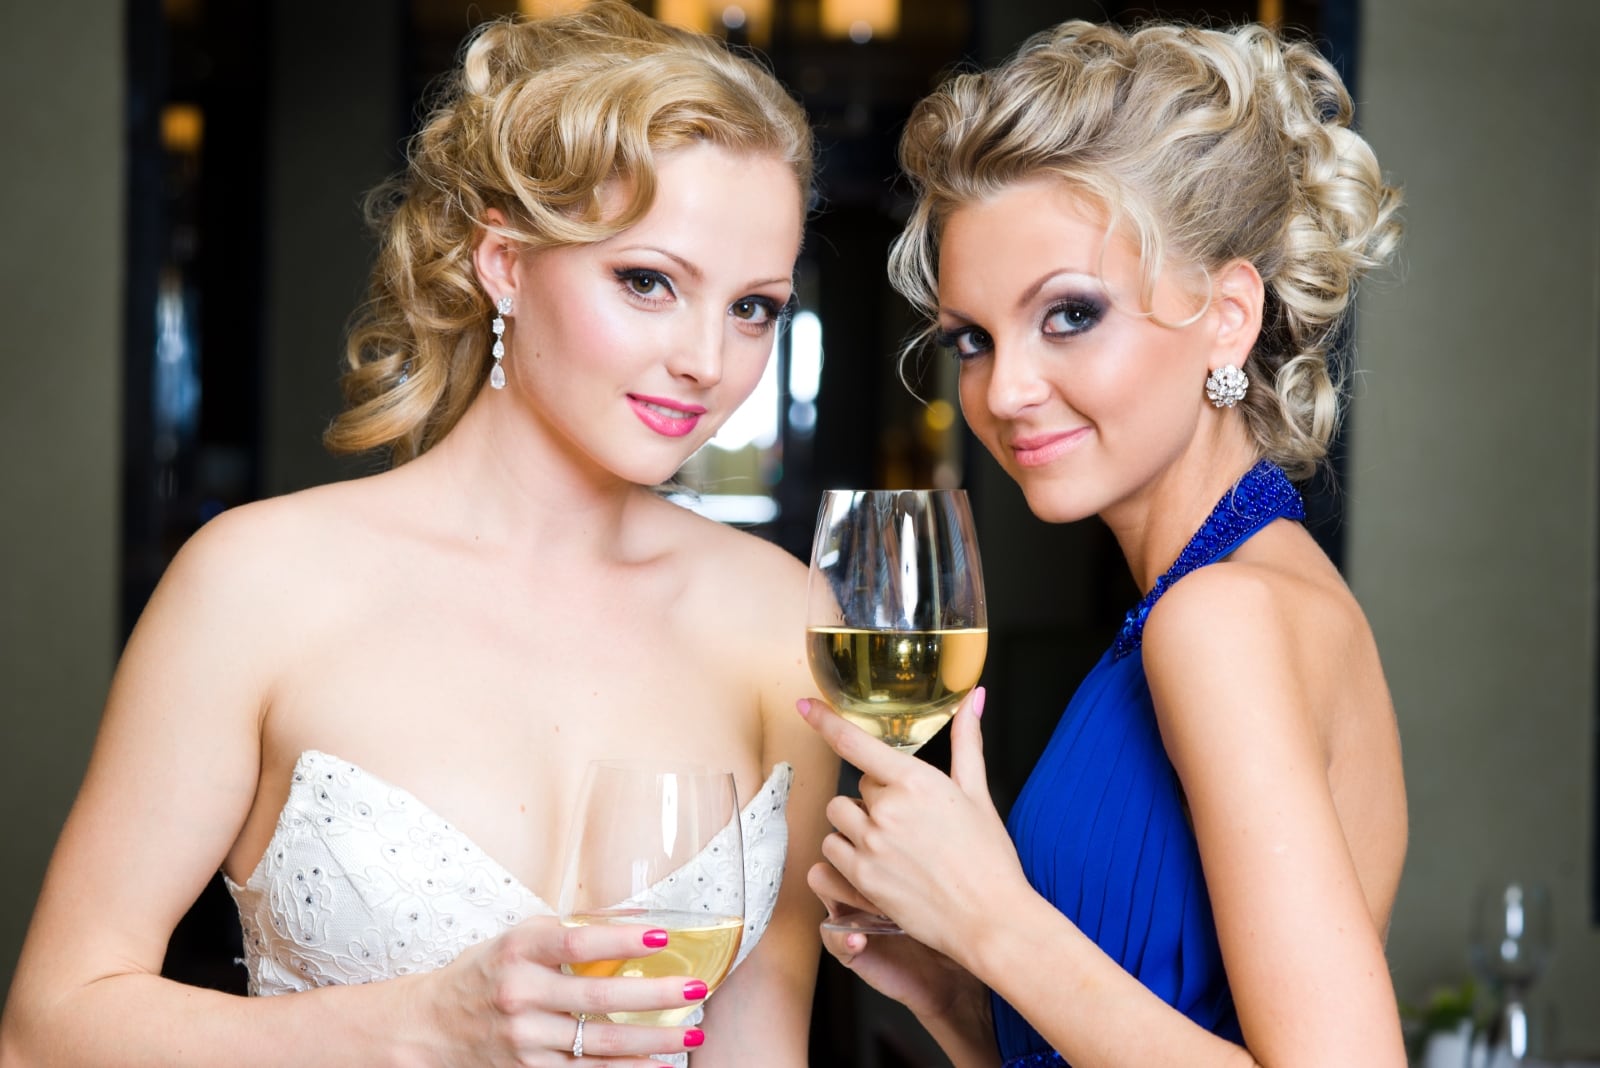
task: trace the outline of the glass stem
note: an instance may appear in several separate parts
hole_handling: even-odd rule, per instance
[[[1529,1020],[1523,1000],[1523,992],[1520,987],[1510,986],[1506,989],[1502,1018],[1503,1038],[1505,1047],[1513,1062],[1520,1063],[1527,1058],[1529,1050]]]

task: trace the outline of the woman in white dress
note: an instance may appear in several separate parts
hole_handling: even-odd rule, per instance
[[[478,33],[410,151],[408,170],[375,203],[382,242],[369,297],[350,337],[346,412],[328,432],[338,450],[387,449],[395,463],[383,473],[237,508],[208,523],[175,559],[124,651],[83,788],[55,851],[0,1026],[0,1060],[7,1065],[509,1065],[682,1063],[692,1049],[696,1068],[804,1066],[820,907],[803,882],[818,855],[837,761],[792,712],[810,686],[802,655],[804,567],[778,548],[685,511],[656,491],[755,388],[790,300],[811,174],[811,141],[801,109],[766,72],[712,40],[667,28],[613,1],[571,16],[492,24]],[[742,962],[695,1026],[576,1025],[575,1014],[682,1006],[705,995],[690,978],[590,979],[563,974],[563,963],[633,956],[661,939],[633,928],[562,928],[550,914],[582,771],[592,758],[656,757],[732,769],[745,807],[749,912]],[[293,996],[243,998],[166,981],[159,972],[172,928],[220,866],[241,909],[251,993]]]

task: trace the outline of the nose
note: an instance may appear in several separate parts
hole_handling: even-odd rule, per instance
[[[987,362],[988,379],[984,393],[986,404],[995,418],[1014,419],[1031,407],[1042,402],[1048,394],[1049,386],[1039,371],[1036,360],[1024,347],[1004,346],[996,339],[993,343],[995,347]]]
[[[684,316],[682,331],[673,337],[667,361],[667,369],[675,378],[684,380],[703,389],[719,383],[723,375],[725,331],[724,315]]]

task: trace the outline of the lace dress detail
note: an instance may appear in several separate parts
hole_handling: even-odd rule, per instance
[[[265,854],[243,886],[223,877],[239,910],[251,996],[276,995],[328,985],[372,982],[445,966],[470,945],[490,939],[530,917],[553,915],[555,910],[420,800],[349,762],[310,749],[295,764],[289,794]],[[746,924],[735,967],[753,950],[770,922],[783,876],[787,847],[786,805],[793,775],[789,764],[779,764],[741,814],[745,856]],[[715,896],[705,891],[737,876],[737,860],[714,844],[678,873],[639,898],[639,905],[695,911],[716,911]],[[688,1063],[685,1055],[658,1058],[681,1066]]]

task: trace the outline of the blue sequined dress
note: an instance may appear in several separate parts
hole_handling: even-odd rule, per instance
[[[1240,1029],[1223,965],[1196,842],[1186,815],[1180,784],[1162,744],[1142,661],[1142,629],[1150,609],[1171,585],[1193,570],[1226,556],[1276,518],[1303,519],[1305,507],[1283,471],[1264,460],[1251,469],[1222,499],[1167,572],[1128,615],[1118,637],[1078,688],[1010,813],[1007,825],[1030,883],[1143,985],[1207,1029],[1238,1041]],[[1006,1068],[1057,1068],[1068,1063],[998,994],[993,999],[995,1032]],[[1041,961],[1040,979],[1049,975],[1049,961]]]

